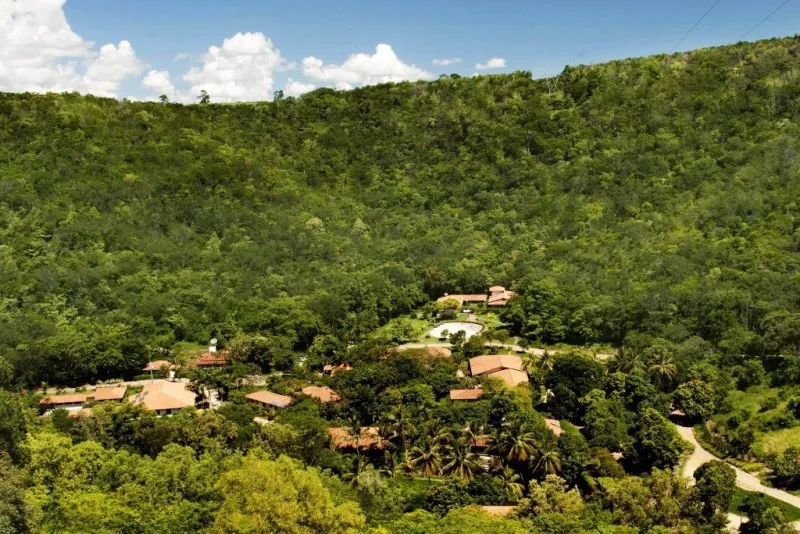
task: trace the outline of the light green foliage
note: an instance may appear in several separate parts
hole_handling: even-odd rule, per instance
[[[239,532],[259,533],[284,532],[288,534],[311,534],[319,532],[346,533],[364,524],[364,519],[357,504],[350,501],[336,506],[316,471],[303,467],[285,456],[274,460],[259,460],[255,458],[246,458],[241,469],[228,471],[217,484],[223,500],[212,531],[223,533]]]

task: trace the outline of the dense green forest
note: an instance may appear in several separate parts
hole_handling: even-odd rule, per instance
[[[554,533],[721,532],[730,510],[749,516],[748,532],[789,533],[800,509],[735,488],[734,464],[789,492],[800,493],[800,36],[567,69],[555,78],[534,79],[527,73],[381,85],[349,91],[320,89],[300,97],[248,104],[179,104],[119,101],[74,94],[0,94],[0,533],[29,532]],[[197,396],[197,406],[165,418],[130,402],[90,405],[84,414],[49,409],[37,388],[136,377],[147,361],[168,357],[184,364],[214,336],[231,360],[219,369],[180,367],[178,375]],[[395,347],[453,310],[431,301],[445,293],[481,293],[499,283],[518,293],[504,308],[474,310],[490,328],[471,339],[452,331],[449,357]],[[496,351],[520,352],[529,383],[514,386],[468,374],[467,358]],[[696,469],[691,487],[677,474],[691,450],[673,423],[678,422],[719,458]],[[294,398],[287,407],[263,409],[244,397],[259,387]],[[308,384],[331,387],[341,399],[322,404],[301,392]],[[480,387],[480,400],[451,401],[451,389]],[[342,448],[331,439],[331,426],[349,433],[356,445]],[[513,506],[508,516],[488,515],[477,506]],[[351,370],[323,375],[323,364],[350,363]],[[549,347],[550,352],[526,353],[522,346]],[[597,358],[597,346],[609,347],[609,358]],[[381,446],[359,446],[378,435]],[[513,349],[492,342],[513,339]]]
[[[446,291],[483,291],[492,282],[515,287],[536,301],[518,321],[527,338],[552,341],[620,343],[631,330],[680,341],[696,335],[732,353],[758,354],[797,349],[798,266],[798,62],[800,39],[776,40],[567,69],[556,79],[532,80],[529,73],[383,85],[344,92],[322,89],[301,97],[252,104],[189,106],[125,102],[78,95],[0,94],[0,288],[0,355],[14,383],[65,382],[118,375],[140,367],[153,348],[253,331],[286,336],[299,351],[326,332],[354,340],[386,320]]]

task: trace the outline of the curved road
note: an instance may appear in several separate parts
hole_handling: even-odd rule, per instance
[[[800,497],[775,488],[764,486],[758,478],[751,474],[728,463],[736,471],[736,485],[744,490],[763,493],[793,506],[800,508]],[[684,465],[682,475],[690,479],[690,484],[694,483],[693,474],[701,465],[711,460],[720,460],[701,446],[695,437],[693,429],[689,427],[675,425],[682,438],[694,446],[694,450]],[[729,527],[741,524],[742,518],[734,514],[729,514]],[[796,530],[800,531],[800,521],[792,523]]]

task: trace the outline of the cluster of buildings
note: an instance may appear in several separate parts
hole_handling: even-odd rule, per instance
[[[447,300],[455,300],[459,301],[461,307],[478,304],[484,304],[488,306],[504,306],[517,294],[509,290],[502,286],[492,286],[486,293],[480,294],[446,294],[438,299],[437,302],[443,302]]]
[[[501,355],[483,355],[469,359],[470,372],[472,376],[478,376],[494,378],[502,381],[509,387],[515,387],[520,384],[529,382],[529,378],[525,370],[523,360],[518,355],[505,354]],[[481,388],[475,389],[455,389],[450,391],[450,400],[479,400],[484,392]]]

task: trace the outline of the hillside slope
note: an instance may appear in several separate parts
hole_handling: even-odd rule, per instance
[[[354,340],[387,319],[446,291],[470,292],[501,282],[530,297],[512,311],[514,326],[533,340],[618,342],[634,329],[680,341],[697,334],[728,352],[759,352],[797,348],[799,247],[800,38],[789,38],[567,69],[556,80],[532,80],[528,73],[377,86],[346,92],[322,89],[298,98],[256,104],[188,106],[125,102],[74,95],[0,94],[0,382],[64,382],[124,374],[138,368],[154,348],[185,340],[202,342],[214,335],[228,340],[239,331],[270,333],[295,350],[305,350],[317,335],[330,333]]]

